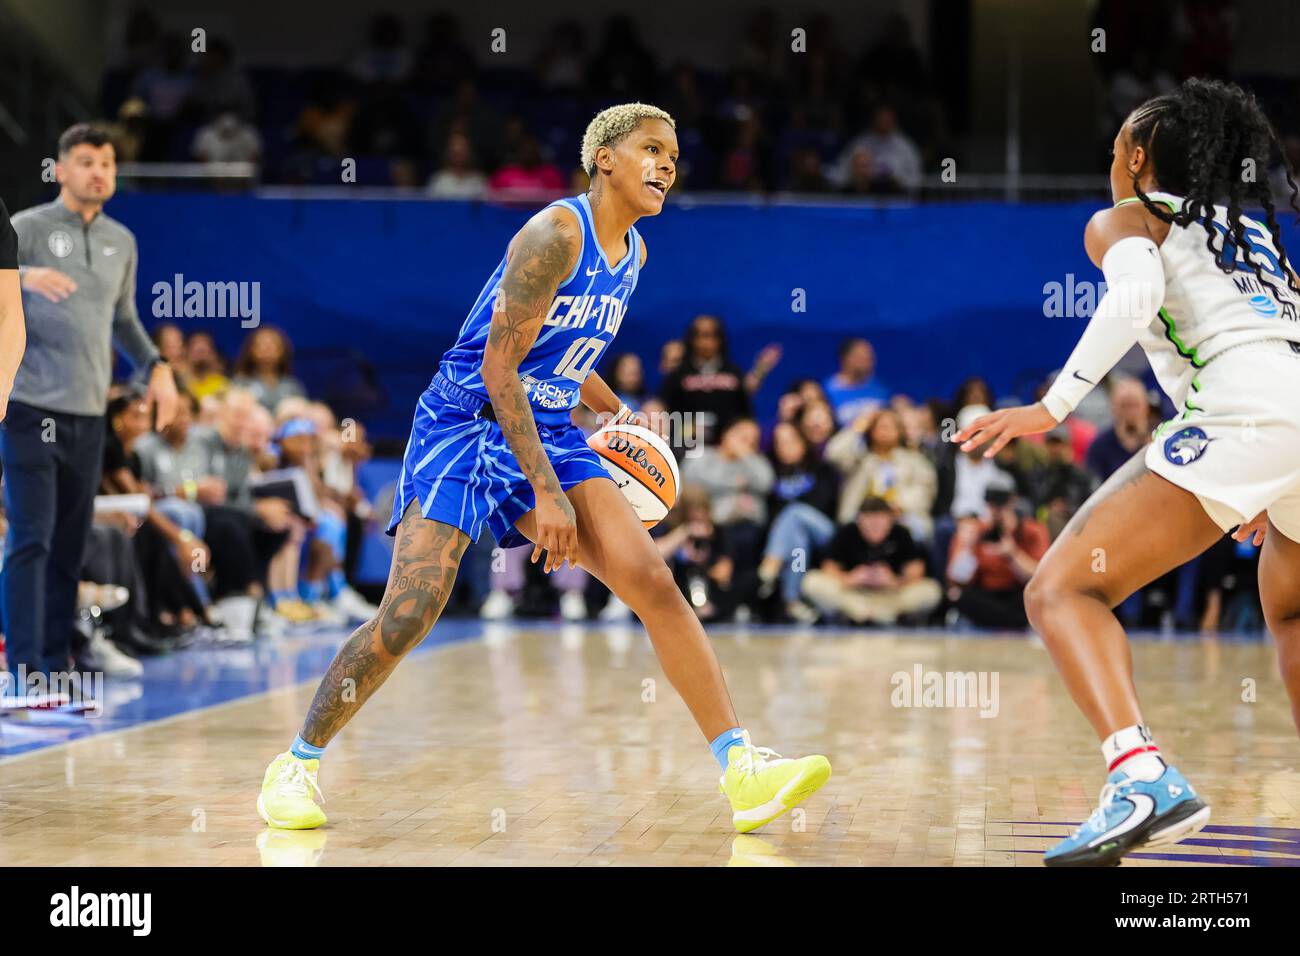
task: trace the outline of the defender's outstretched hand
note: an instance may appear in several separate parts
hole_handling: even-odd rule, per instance
[[[1252,543],[1256,547],[1260,547],[1264,542],[1269,522],[1267,511],[1260,513],[1252,520],[1239,526],[1230,536],[1238,542],[1245,542],[1253,539]]]
[[[1058,422],[1041,402],[1028,406],[1022,406],[999,410],[981,416],[953,436],[950,441],[961,444],[961,451],[967,452],[991,442],[984,454],[985,459],[993,457],[1013,439],[1022,435],[1042,433],[1054,428]]]

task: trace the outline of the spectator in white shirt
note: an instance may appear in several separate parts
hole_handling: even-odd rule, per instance
[[[899,129],[896,110],[887,103],[876,108],[868,129],[847,144],[829,173],[830,180],[839,188],[843,188],[850,183],[854,153],[864,147],[872,159],[871,180],[873,184],[890,184],[899,192],[913,192],[920,187],[922,175],[920,151],[910,138]]]
[[[259,162],[262,152],[262,141],[255,127],[245,122],[234,111],[224,111],[212,121],[198,130],[193,143],[192,152],[195,158],[203,162]]]
[[[475,165],[470,141],[463,133],[453,132],[448,138],[444,156],[444,166],[429,179],[427,191],[431,197],[444,199],[478,199],[484,195],[488,186],[487,178]]]

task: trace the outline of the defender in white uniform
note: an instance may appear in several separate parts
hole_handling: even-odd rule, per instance
[[[1232,272],[1223,272],[1207,245],[1204,224],[1172,225],[1158,250],[1164,275],[1164,296],[1150,322],[1138,330],[1136,340],[1146,354],[1157,379],[1181,413],[1158,428],[1144,458],[1149,469],[1196,495],[1212,520],[1226,533],[1265,512],[1275,527],[1292,540],[1300,541],[1300,298],[1289,288],[1279,252],[1266,226],[1241,215],[1250,254],[1238,249]],[[1082,397],[1074,371],[1108,373],[1088,365],[1092,356],[1076,354],[1043,403],[1061,421]],[[1211,229],[1231,243],[1226,207],[1215,205]],[[1155,191],[1149,198],[1176,213],[1182,209],[1183,198]],[[1135,197],[1119,201],[1119,206],[1141,202]],[[1251,262],[1260,267],[1261,281]]]
[[[1132,593],[1204,551],[1225,533],[1263,545],[1259,569],[1261,600],[1300,727],[1300,287],[1281,241],[1265,171],[1280,154],[1275,134],[1253,97],[1234,85],[1192,79],[1135,110],[1115,138],[1111,182],[1115,206],[1094,215],[1085,232],[1086,251],[1104,273],[1108,287],[1076,348],[1041,403],[987,414],[953,437],[965,451],[987,443],[990,457],[1017,436],[1046,431],[1062,421],[1135,343],[1140,344],[1179,414],[1156,430],[1150,445],[1108,480],[1072,519],[1041,562],[1026,590],[1026,608],[1073,698],[1098,733],[1110,773],[1097,809],[1079,828],[1044,854],[1048,866],[1114,865],[1132,849],[1176,842],[1207,824],[1211,810],[1177,769],[1165,763],[1140,713],[1125,632],[1112,610]],[[1262,222],[1243,214],[1245,208],[1264,210]]]

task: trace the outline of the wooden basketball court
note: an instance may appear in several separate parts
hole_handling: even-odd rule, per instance
[[[0,865],[95,865],[877,865],[1040,866],[1042,851],[1092,810],[1104,773],[1096,741],[1066,696],[1043,649],[1030,638],[850,631],[826,632],[718,629],[714,636],[741,718],[757,743],[786,753],[825,752],[835,776],[797,815],[738,839],[706,744],[662,675],[641,628],[491,625],[465,621],[469,639],[416,652],[331,746],[320,773],[329,825],[307,833],[268,830],[253,809],[263,767],[292,740],[315,685],[289,670],[284,683],[213,706],[37,749],[0,761]],[[1132,857],[1125,866],[1204,864],[1300,866],[1300,752],[1270,643],[1205,640],[1137,641],[1133,647],[1146,716],[1163,749],[1213,804],[1212,825],[1188,843]],[[921,689],[948,673],[974,673],[965,686],[984,690],[984,700],[904,693],[920,673]],[[267,666],[258,654],[206,649],[179,676],[214,663],[201,655],[242,654],[221,665],[224,675]],[[303,641],[327,658],[338,634]]]

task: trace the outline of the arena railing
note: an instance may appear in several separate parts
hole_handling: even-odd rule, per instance
[[[669,198],[677,205],[796,205],[800,206],[895,205],[915,203],[976,201],[1057,202],[1108,197],[1109,183],[1103,175],[1068,175],[984,173],[964,173],[951,182],[938,175],[926,176],[917,190],[906,194],[858,196],[832,192],[796,192],[776,190],[764,194],[683,189]],[[354,184],[314,185],[261,184],[258,164],[243,162],[224,163],[126,163],[118,168],[124,187],[154,190],[207,188],[252,191],[265,198],[309,198],[330,199],[381,198],[442,201],[418,187],[367,186]],[[481,201],[524,206],[541,206],[565,192],[511,189],[489,191]]]

